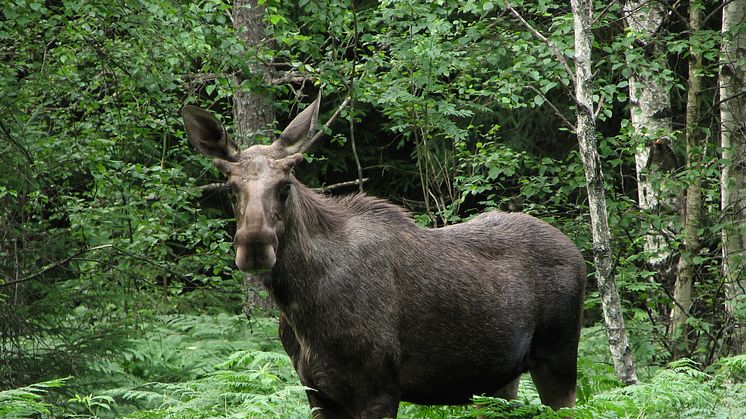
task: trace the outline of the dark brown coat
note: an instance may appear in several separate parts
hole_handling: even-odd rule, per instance
[[[241,269],[258,274],[282,312],[280,336],[303,384],[313,389],[307,396],[318,417],[394,417],[401,400],[424,404],[468,404],[472,395],[481,394],[515,397],[519,374],[530,371],[543,402],[555,408],[575,405],[577,350],[586,273],[584,261],[574,244],[557,229],[527,214],[487,212],[466,223],[435,229],[419,228],[404,210],[383,200],[362,195],[338,199],[316,194],[293,178],[291,170],[309,146],[319,104],[318,99],[291,123],[277,142],[269,146],[254,146],[239,152],[219,123],[207,112],[188,106],[183,111],[188,137],[198,150],[214,158],[237,196],[236,262]]]

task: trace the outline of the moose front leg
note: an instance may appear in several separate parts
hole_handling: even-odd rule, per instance
[[[314,389],[306,390],[310,408],[311,407],[314,419],[352,419],[355,417],[343,407],[332,400],[322,393],[321,393]]]
[[[314,417],[318,419],[349,419],[369,419],[396,418],[400,399],[399,391],[394,389],[387,391],[376,390],[368,386],[368,381],[361,384],[352,390],[347,383],[333,389],[331,389],[331,393],[326,393],[322,390],[308,390],[307,394],[311,408],[314,409]],[[339,392],[341,386],[351,391],[344,395]],[[333,399],[329,394],[335,394]],[[372,382],[378,381],[374,378]]]
[[[509,383],[497,391],[494,395],[495,397],[502,398],[506,400],[512,400],[517,397],[520,380],[520,375]]]
[[[392,418],[396,417],[401,396],[398,377],[391,372],[387,374],[384,368],[369,368],[362,366],[336,362],[327,358],[323,360],[318,356],[301,357],[298,372],[304,385],[312,389],[307,391],[310,406],[314,411],[314,418],[338,418],[371,419]],[[360,374],[359,371],[372,371],[367,374]],[[340,374],[339,371],[346,371],[350,374]]]
[[[390,395],[383,395],[366,400],[366,404],[360,406],[352,413],[332,400],[322,393],[315,390],[308,390],[307,393],[309,404],[313,411],[313,417],[316,419],[370,419],[393,418],[397,417],[399,401],[397,397]]]
[[[300,353],[300,345],[296,336],[295,332],[289,324],[285,315],[281,313],[278,322],[278,334],[282,345],[285,351],[291,359],[294,367],[297,372]]]
[[[353,416],[357,419],[369,419],[392,418],[396,418],[398,413],[399,397],[391,394],[383,394],[367,398],[365,406],[361,406],[360,410]]]

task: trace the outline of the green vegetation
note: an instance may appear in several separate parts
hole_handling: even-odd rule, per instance
[[[105,362],[94,361],[91,367],[94,371],[85,376],[55,380],[0,392],[0,417],[17,417],[74,415],[80,417],[183,418],[206,417],[265,417],[304,418],[310,416],[303,387],[299,383],[288,357],[283,353],[276,336],[276,319],[263,318],[247,321],[243,316],[215,315],[160,315],[141,337],[132,339],[128,348]],[[642,384],[624,387],[614,376],[613,369],[607,359],[601,329],[588,328],[580,352],[578,407],[556,413],[540,403],[536,390],[527,375],[521,382],[518,399],[510,402],[486,397],[475,397],[480,406],[433,407],[402,404],[399,416],[405,418],[440,418],[473,417],[478,414],[494,417],[560,417],[572,414],[580,418],[614,417],[708,417],[737,418],[746,414],[745,384],[741,380],[746,370],[746,355],[724,358],[706,368],[687,359],[675,361],[663,367],[646,367]],[[77,393],[80,388],[94,388],[94,393]],[[87,380],[86,387],[79,386]]]
[[[325,122],[348,95],[354,97],[354,108],[346,108],[295,174],[312,188],[356,180],[359,160],[366,192],[406,206],[423,226],[456,223],[488,209],[523,210],[558,226],[592,260],[585,181],[573,131],[575,105],[569,96],[570,76],[551,48],[495,0],[425,1],[260,0],[266,43],[251,45],[237,35],[233,5],[219,0],[60,1],[12,0],[4,3],[0,28],[0,417],[309,417],[304,391],[277,339],[277,313],[245,303],[242,276],[233,265],[231,200],[219,186],[220,173],[189,149],[180,120],[180,108],[189,102],[216,111],[232,127],[233,96],[239,87],[268,99],[281,128],[319,88],[326,98],[320,119]],[[746,25],[737,23],[725,37],[720,31],[723,12],[715,2],[703,2],[704,28],[691,34],[687,30],[688,1],[671,7],[661,30],[645,36],[630,31],[621,3],[596,3],[594,59],[599,145],[604,172],[616,276],[640,384],[624,387],[615,377],[600,313],[600,300],[591,265],[579,367],[578,407],[555,413],[541,405],[529,379],[524,379],[516,402],[478,397],[480,408],[401,405],[400,417],[594,417],[746,417],[745,296],[735,291],[745,271],[737,253],[724,253],[723,232],[736,234],[738,212],[721,204],[722,174],[740,156],[721,149],[718,85],[724,43],[746,32]],[[512,6],[570,62],[573,55],[572,17],[565,1],[513,2]],[[661,88],[669,99],[669,129],[644,134],[634,130],[629,84],[642,75]],[[703,55],[701,114],[695,125],[703,137],[701,150],[685,149],[689,48]],[[683,258],[693,266],[694,280],[684,328],[671,327],[677,261]],[[647,206],[640,203],[635,155],[664,136],[670,140],[671,156],[651,160],[641,169],[660,205]],[[697,249],[684,246],[683,190],[701,181]],[[670,254],[671,276],[650,261]],[[331,189],[334,194],[354,193],[356,186]],[[729,262],[735,279],[724,274],[724,258]],[[662,245],[652,248],[646,240],[657,236]],[[261,292],[248,301],[267,299]]]

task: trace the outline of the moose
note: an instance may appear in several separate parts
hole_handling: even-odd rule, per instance
[[[240,270],[258,276],[281,312],[279,334],[283,347],[291,358],[316,418],[369,418],[396,417],[400,400],[421,404],[467,404],[474,395],[492,395],[509,399],[516,398],[520,374],[529,371],[543,403],[555,409],[575,405],[577,356],[586,274],[584,259],[570,239],[551,225],[523,213],[485,212],[466,222],[439,228],[418,227],[404,208],[362,193],[344,197],[332,197],[316,193],[295,178],[292,169],[303,161],[303,154],[313,143],[321,95],[292,121],[271,145],[253,145],[241,151],[212,113],[187,104],[182,113],[188,140],[200,152],[209,157],[225,177],[235,199],[236,234],[234,238],[235,262]]]

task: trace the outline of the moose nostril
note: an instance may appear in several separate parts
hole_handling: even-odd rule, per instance
[[[240,229],[234,237],[234,246],[238,247],[243,246],[250,248],[260,248],[266,246],[271,246],[273,250],[276,250],[278,243],[277,237],[273,230],[267,229],[252,230]]]
[[[278,245],[278,240],[274,231],[267,228],[252,229],[242,228],[237,231],[234,240],[234,246],[236,249],[236,264],[241,271],[252,273],[267,271],[271,270],[274,266],[276,261],[276,257],[275,253]]]
[[[273,248],[269,245],[264,245],[251,248],[244,246],[237,246],[235,263],[241,271],[251,273],[257,273],[271,270],[274,266],[276,261],[276,257]]]

